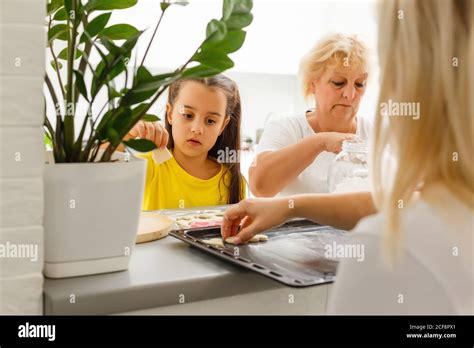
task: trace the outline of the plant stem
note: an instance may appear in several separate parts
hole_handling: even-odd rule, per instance
[[[97,156],[98,152],[100,148],[100,142],[95,145],[97,146],[92,149],[92,155],[90,159],[91,162],[95,162],[95,160]]]
[[[78,70],[85,76],[88,63],[88,59],[92,46],[86,39],[83,54],[80,61]],[[82,20],[84,30],[88,23],[88,18],[86,15]],[[79,97],[79,93],[78,92],[77,87],[75,87],[75,103],[77,103]]]
[[[46,73],[45,75],[45,82],[46,84],[53,102],[56,115],[56,125],[55,138],[52,139],[54,145],[53,147],[55,151],[54,153],[56,162],[63,162],[65,157],[62,140],[63,138],[62,134],[63,128],[62,116],[60,112],[58,100],[50,79]]]
[[[140,67],[143,66],[144,63],[149,50],[156,34],[159,26],[165,13],[166,9],[162,11],[158,21],[151,38],[149,42],[146,50],[141,62]]]
[[[56,67],[56,71],[60,88],[62,95],[64,101],[65,98],[65,94],[64,85],[62,82],[59,66],[57,58],[52,47],[53,43],[52,41],[49,45],[50,51],[54,61]],[[51,27],[52,19],[50,15],[50,17],[48,27],[48,31]]]
[[[54,139],[55,135],[55,133],[53,128],[47,116],[46,109],[46,98],[44,98],[44,124],[50,133],[52,141]]]
[[[64,144],[66,152],[67,160],[69,163],[73,150],[75,132],[74,131],[74,123],[75,109],[71,110],[73,115],[69,115],[69,110],[71,106],[74,106],[73,102],[74,98],[74,90],[73,71],[75,55],[75,47],[77,32],[77,23],[76,19],[77,11],[77,0],[72,0],[72,12],[74,13],[74,17],[72,20],[72,28],[68,32],[68,45],[67,88],[66,98],[67,102],[64,124]],[[71,19],[68,16],[68,25]]]

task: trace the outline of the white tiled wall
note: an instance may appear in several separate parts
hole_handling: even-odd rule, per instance
[[[42,89],[44,72],[45,34],[44,22],[45,18],[46,0],[0,0],[0,248],[9,249],[9,253],[0,254],[0,314],[42,314],[43,260],[43,228],[42,224],[43,206],[43,172],[44,158],[42,141],[43,105]],[[31,257],[14,257],[11,251],[20,247],[27,248],[31,251],[37,248],[37,259],[33,258],[34,253],[19,255]]]

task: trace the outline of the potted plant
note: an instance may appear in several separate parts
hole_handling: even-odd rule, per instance
[[[144,55],[139,59],[135,56],[135,64],[129,69],[127,65],[142,32],[128,24],[107,25],[113,11],[133,7],[138,0],[48,0],[47,13],[48,53],[52,59],[45,76],[45,98],[51,107],[45,109],[45,136],[52,151],[45,167],[44,183],[45,205],[44,217],[45,235],[45,276],[56,278],[107,272],[127,269],[136,236],[145,179],[146,161],[115,151],[120,144],[141,152],[151,151],[156,147],[151,141],[140,139],[122,140],[138,120],[157,121],[158,117],[150,113],[150,109],[173,81],[184,78],[212,76],[230,68],[235,64],[227,55],[240,49],[245,39],[244,28],[252,22],[252,0],[224,0],[221,20],[213,19],[208,23],[205,38],[193,55],[182,65],[168,73],[153,75],[145,65],[145,59],[165,12],[173,5],[185,5],[187,1],[160,1],[161,12]],[[87,106],[83,121],[76,122],[80,112],[77,107],[79,103]],[[106,105],[97,105],[101,95],[107,97]],[[93,53],[101,57],[98,64],[93,64]],[[56,46],[62,43],[65,47],[59,51]]]

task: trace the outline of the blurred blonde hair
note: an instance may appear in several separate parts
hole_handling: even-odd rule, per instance
[[[375,134],[372,160],[373,192],[376,207],[386,216],[385,243],[391,262],[396,258],[401,236],[399,228],[399,217],[403,206],[408,205],[418,186],[422,184],[426,187],[439,182],[459,199],[472,209],[474,193],[474,175],[472,150],[474,105],[473,101],[474,57],[473,31],[474,7],[472,1],[451,0],[433,0],[429,1],[413,0],[384,0],[379,3],[379,39],[378,48],[381,72],[379,106],[374,127]],[[397,102],[417,102],[420,107],[419,119],[382,114],[382,104],[390,100]]]
[[[365,73],[368,69],[369,63],[369,52],[367,46],[355,35],[346,35],[339,33],[334,33],[328,35],[316,43],[310,51],[301,59],[299,69],[299,76],[303,95],[306,99],[312,95],[311,82],[318,79],[323,74],[326,67],[339,66],[348,66],[356,70],[363,70]]]

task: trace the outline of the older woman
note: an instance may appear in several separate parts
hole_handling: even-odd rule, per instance
[[[356,135],[365,140],[370,132],[368,122],[357,114],[360,102],[365,92],[368,75],[368,51],[365,45],[355,37],[338,34],[332,34],[316,44],[302,60],[300,66],[300,74],[304,96],[314,98],[315,108],[298,117],[292,117],[275,120],[266,126],[258,146],[258,153],[255,161],[256,165],[252,166],[249,171],[250,189],[255,196],[270,197],[279,193],[283,195],[302,193],[319,193],[328,192],[327,177],[329,166],[335,156],[341,149],[341,145],[344,140],[352,138]]]
[[[455,1],[387,0],[382,2],[379,23],[379,51],[382,78],[379,105],[390,101],[398,103],[417,102],[421,109],[420,117],[406,117],[378,110],[375,126],[372,170],[374,207],[371,197],[365,193],[330,195],[297,195],[287,198],[245,200],[230,208],[225,214],[222,232],[224,238],[235,235],[234,242],[246,241],[254,234],[265,230],[295,216],[302,216],[319,222],[348,227],[356,224],[359,218],[379,210],[378,214],[362,219],[351,233],[353,245],[364,245],[365,254],[362,262],[348,255],[342,258],[329,305],[329,313],[410,314],[474,314],[473,228],[474,196],[472,149],[474,104],[471,96],[474,86],[474,67],[468,63],[474,61],[474,3],[470,1]],[[409,13],[403,20],[399,20],[400,9]]]

